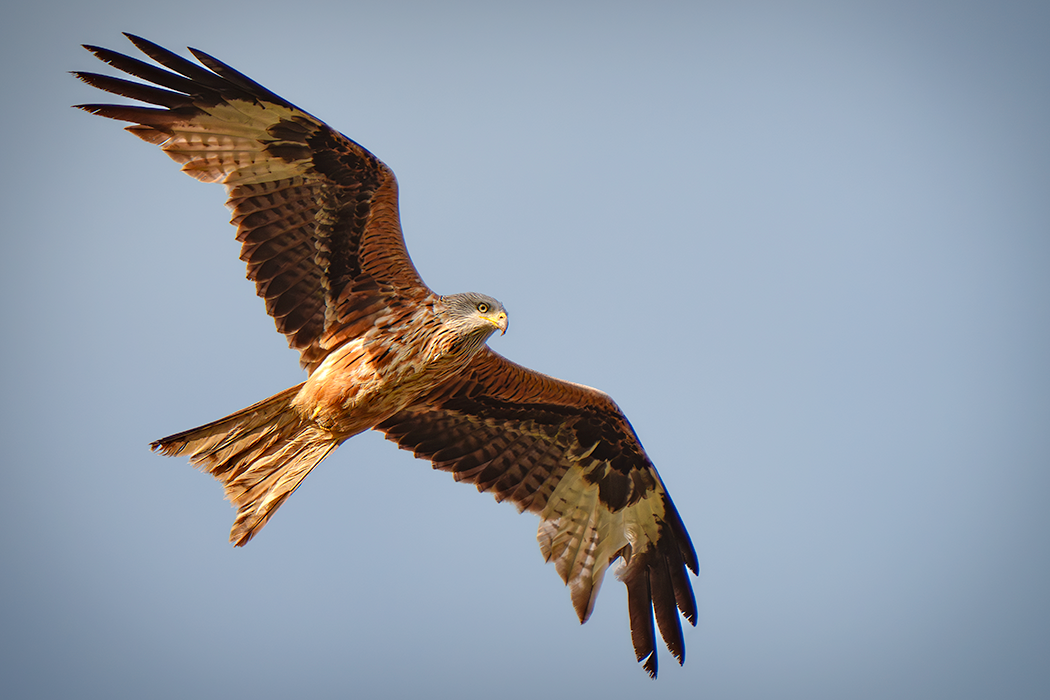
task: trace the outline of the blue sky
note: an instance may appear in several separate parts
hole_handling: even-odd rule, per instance
[[[0,680],[5,698],[498,697],[907,698],[1046,697],[1050,614],[1050,370],[1050,8],[1039,2],[702,3],[272,3],[42,3],[8,10],[2,29],[5,146],[2,220],[4,489],[0,489]],[[101,68],[79,43],[133,51],[119,31],[133,31],[177,51],[190,44],[215,55],[364,144],[398,173],[408,249],[424,278],[437,292],[482,291],[507,305],[511,329],[491,345],[520,364],[609,391],[629,416],[673,496],[700,555],[699,626],[686,630],[687,664],[679,669],[664,650],[656,683],[632,661],[624,586],[607,578],[592,619],[581,628],[554,568],[543,564],[535,542],[536,520],[454,481],[375,435],[358,436],[331,455],[247,548],[227,544],[233,513],[216,482],[179,460],[149,454],[150,440],[221,417],[303,379],[244,274],[221,188],[193,182],[155,148],[68,105],[101,99],[66,72]]]

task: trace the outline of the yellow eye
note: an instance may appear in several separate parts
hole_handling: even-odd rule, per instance
[[[487,313],[489,310],[489,305],[484,302],[480,302],[477,306],[477,310],[481,313]]]

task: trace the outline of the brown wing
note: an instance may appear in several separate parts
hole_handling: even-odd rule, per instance
[[[226,187],[247,271],[277,328],[301,354],[301,365],[312,370],[339,339],[339,328],[348,324],[362,307],[374,306],[377,290],[393,296],[416,297],[429,293],[408,257],[399,224],[397,182],[391,170],[363,147],[223,63],[197,50],[189,49],[205,68],[150,42],[128,34],[130,41],[169,71],[104,48],[84,46],[99,59],[152,85],[86,72],[75,73],[81,80],[106,91],[159,107],[95,104],[76,105],[97,115],[134,123],[127,129],[140,138],[160,146],[188,174],[204,182],[222,182]]]
[[[655,469],[622,412],[605,393],[527,370],[484,348],[462,376],[446,383],[418,405],[399,413],[377,427],[393,441],[465,481],[541,516],[538,539],[545,560],[552,561],[568,587],[581,622],[589,617],[606,569],[619,556],[626,562],[618,575],[627,586],[632,638],[638,659],[653,677],[658,669],[654,645],[653,612],[668,648],[681,664],[685,658],[679,611],[695,626],[696,604],[685,567],[698,574],[697,557],[684,526]]]

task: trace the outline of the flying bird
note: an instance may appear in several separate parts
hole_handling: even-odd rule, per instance
[[[698,559],[678,512],[628,420],[606,393],[518,366],[487,347],[490,335],[507,331],[508,315],[501,302],[480,293],[437,294],[425,285],[407,253],[399,220],[397,183],[392,171],[365,148],[212,56],[190,48],[199,64],[130,33],[129,40],[159,66],[105,48],[85,45],[98,59],[146,83],[90,72],[74,74],[96,88],[149,105],[85,104],[75,106],[100,116],[132,123],[125,129],[160,148],[194,179],[225,184],[246,270],[277,329],[299,353],[307,380],[225,418],[152,442],[152,449],[164,455],[188,454],[191,463],[219,479],[237,512],[230,538],[237,547],[248,543],[316,465],[345,440],[372,429],[440,469],[539,516],[538,542],[544,559],[554,562],[581,622],[589,618],[606,570],[618,557],[623,563],[617,573],[627,588],[631,636],[636,656],[652,678],[658,673],[654,621],[674,658],[685,663],[681,616],[696,626],[697,607],[686,567],[698,575]]]

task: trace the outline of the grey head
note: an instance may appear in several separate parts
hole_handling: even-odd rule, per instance
[[[446,295],[441,298],[447,311],[446,322],[450,329],[457,337],[456,345],[458,350],[473,353],[480,349],[481,345],[498,329],[502,334],[507,331],[508,322],[506,310],[499,301],[489,296],[473,292]]]

